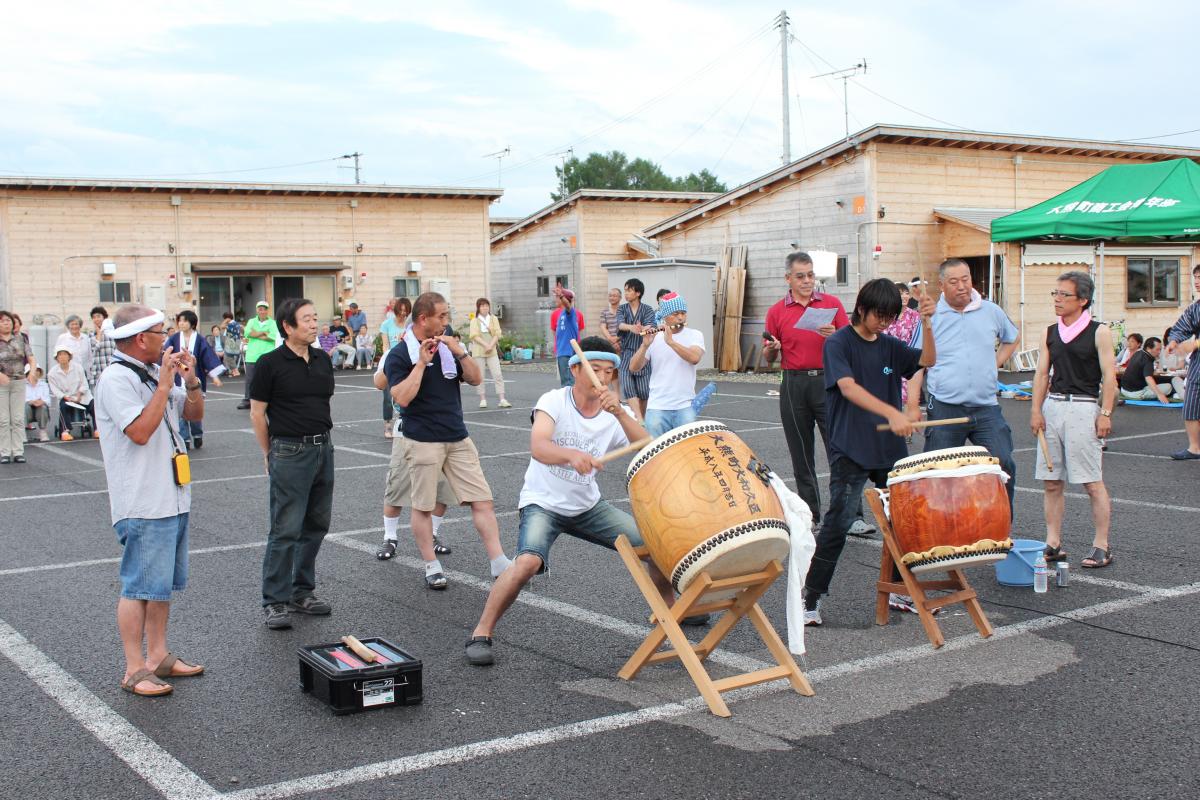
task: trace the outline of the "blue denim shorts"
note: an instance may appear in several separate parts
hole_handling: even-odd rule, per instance
[[[650,435],[656,438],[680,426],[694,422],[697,418],[697,413],[690,404],[684,408],[672,410],[647,409],[645,416],[645,428]]]
[[[528,553],[538,556],[542,563],[539,573],[547,572],[549,551],[559,535],[564,533],[613,550],[618,536],[625,533],[634,547],[641,547],[643,542],[633,517],[628,513],[615,508],[602,499],[594,507],[575,516],[566,516],[533,504],[521,507],[517,555]]]
[[[186,587],[188,567],[188,514],[184,513],[176,516],[158,519],[146,519],[134,518],[121,520],[114,525],[118,540],[124,549],[120,569],[122,584],[121,597],[139,600],[170,601],[172,591],[180,591]]]

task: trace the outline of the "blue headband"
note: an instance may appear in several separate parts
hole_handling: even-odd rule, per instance
[[[616,354],[600,351],[586,351],[584,354],[589,361],[603,360],[610,361],[615,367],[619,368],[621,361],[620,357]],[[568,366],[574,366],[580,363],[580,358],[578,354],[570,356]]]

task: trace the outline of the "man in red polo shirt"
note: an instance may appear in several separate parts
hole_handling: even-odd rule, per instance
[[[793,252],[786,258],[786,278],[790,292],[768,310],[764,335],[764,351],[782,353],[782,381],[780,393],[780,413],[799,494],[810,507],[815,521],[820,519],[820,497],[815,464],[814,424],[820,429],[822,440],[826,443],[825,389],[822,352],[826,338],[850,322],[840,301],[835,297],[815,291],[815,276],[811,257],[806,252]],[[818,309],[825,309],[818,316],[827,316],[830,308],[834,312],[831,320],[818,326],[803,322],[804,315]]]

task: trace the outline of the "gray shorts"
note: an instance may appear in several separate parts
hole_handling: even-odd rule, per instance
[[[387,477],[384,501],[386,505],[397,507],[411,507],[411,491],[412,487],[411,474],[407,460],[408,441],[399,434],[393,438],[392,450]],[[440,475],[437,482],[436,501],[450,507],[459,505],[459,500],[451,489],[444,475]]]
[[[1102,481],[1102,443],[1096,433],[1095,423],[1101,409],[1097,403],[1075,402],[1047,398],[1043,406],[1043,413],[1045,420],[1045,436],[1055,470],[1048,469],[1041,448],[1037,447],[1037,455],[1035,477],[1040,480],[1066,481],[1073,484],[1084,484]]]

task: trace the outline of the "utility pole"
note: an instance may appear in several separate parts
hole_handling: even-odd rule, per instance
[[[776,22],[781,34],[781,65],[782,87],[782,136],[783,140],[782,161],[785,165],[791,162],[790,135],[790,118],[788,58],[789,19],[786,10],[781,10]]]
[[[353,159],[354,163],[354,170],[355,178],[354,180],[355,184],[361,184],[360,158],[364,155],[360,152],[356,151],[353,153],[340,156],[341,159]]]
[[[498,172],[497,187],[502,189],[502,160],[511,153],[511,146],[507,146],[503,149],[492,153],[486,154],[481,157],[488,158],[496,158],[498,163]]]
[[[848,80],[860,73],[866,74],[867,68],[867,61],[864,57],[859,63],[849,68],[843,69],[821,74],[812,78],[831,77],[835,77],[843,80],[843,92],[845,137],[849,140],[848,99]]]
[[[560,195],[566,197],[566,183],[565,164],[568,159],[573,157],[573,147],[569,147],[565,150],[550,155],[562,157],[562,167],[560,175]]]

